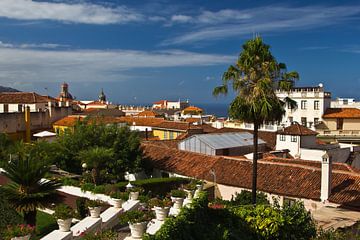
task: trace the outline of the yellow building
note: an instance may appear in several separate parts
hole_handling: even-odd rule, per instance
[[[154,127],[152,127],[154,137],[158,137],[161,140],[169,140],[176,139],[182,136],[182,135],[193,134],[202,133],[203,131],[202,127],[200,126],[193,125],[186,122],[165,121],[161,123]]]

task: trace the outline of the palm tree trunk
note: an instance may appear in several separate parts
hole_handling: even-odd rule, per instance
[[[24,220],[26,223],[27,224],[31,226],[35,226],[36,224],[36,218],[37,212],[36,210],[34,211],[24,212]]]
[[[96,186],[98,182],[98,172],[97,168],[93,168],[91,172],[92,174],[93,182]]]
[[[256,205],[256,201],[257,183],[257,169],[258,151],[258,131],[259,125],[256,120],[255,122],[254,120],[253,142],[254,147],[253,156],[253,162],[252,181],[252,204]]]

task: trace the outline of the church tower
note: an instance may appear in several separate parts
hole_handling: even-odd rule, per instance
[[[106,103],[106,94],[105,96],[104,92],[102,88],[100,95],[99,96],[99,101],[103,103]]]

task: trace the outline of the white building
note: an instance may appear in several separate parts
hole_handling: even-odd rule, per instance
[[[189,102],[187,101],[182,101],[179,99],[178,101],[174,101],[162,100],[155,102],[153,104],[152,108],[155,109],[179,109],[181,110],[189,106]]]
[[[2,92],[0,95],[0,113],[23,112],[25,107],[29,107],[31,112],[40,112],[44,111],[49,108],[49,105],[54,106],[56,105],[56,100],[51,98],[47,96],[42,96],[36,93],[32,92]]]
[[[334,161],[339,162],[345,163],[348,159],[351,151],[350,147],[341,148],[338,144],[318,144],[316,140],[316,136],[318,133],[307,128],[297,123],[290,126],[278,131],[276,142],[276,150],[288,150],[290,154],[295,158],[301,159],[303,160],[318,161],[320,162],[325,154],[331,155]]]
[[[331,101],[331,108],[360,108],[360,102],[355,101],[355,99],[353,98],[338,98],[335,100]]]
[[[281,100],[287,97],[291,98],[293,100],[297,102],[297,108],[293,109],[289,106],[285,107],[286,112],[284,117],[282,121],[282,125],[289,126],[293,122],[297,122],[306,127],[311,128],[322,120],[322,116],[327,108],[330,108],[331,98],[331,92],[325,92],[324,89],[323,84],[320,83],[318,87],[297,87],[290,90],[289,92],[277,90],[276,94]]]

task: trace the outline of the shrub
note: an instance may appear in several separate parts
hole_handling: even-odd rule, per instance
[[[107,230],[109,231],[101,231],[91,232],[84,234],[81,235],[81,239],[86,240],[117,240],[117,233],[111,230]]]
[[[244,190],[239,193],[236,194],[234,198],[233,196],[230,202],[231,205],[247,205],[252,204],[252,192],[245,190]],[[256,204],[260,205],[263,204],[268,205],[270,204],[267,198],[266,194],[265,194],[261,192],[257,192],[256,197]]]
[[[81,189],[83,192],[88,191],[89,191],[93,192],[95,188],[95,185],[92,183],[85,183],[81,185]]]
[[[60,180],[62,184],[62,185],[67,186],[74,186],[78,187],[80,186],[80,182],[77,180],[72,178],[64,177],[60,179]]]
[[[120,222],[121,224],[132,223],[138,223],[145,222],[149,221],[155,217],[154,213],[151,211],[144,209],[145,210],[138,209],[136,210],[134,210],[126,211],[124,214],[120,215]]]
[[[179,198],[185,198],[186,196],[186,192],[182,190],[176,189],[173,190],[172,189],[170,193],[172,197]]]
[[[95,207],[99,207],[103,205],[103,202],[99,200],[87,200],[86,203],[86,207],[91,208]]]
[[[82,219],[86,217],[88,212],[88,210],[86,206],[86,203],[87,199],[82,197],[76,199],[76,203],[78,218]]]
[[[5,229],[3,234],[5,240],[9,240],[13,238],[14,237],[19,237],[28,235],[34,233],[35,229],[36,228],[29,225],[22,224],[20,225],[10,225]]]
[[[8,202],[5,198],[2,193],[2,189],[0,187],[0,236],[3,231],[7,226],[8,225],[15,225],[23,223],[22,217],[17,213],[15,209],[10,206]]]
[[[120,199],[125,201],[128,200],[129,196],[130,195],[126,192],[122,192],[118,191],[116,192],[115,192],[111,194],[110,193],[110,197],[117,199]]]
[[[170,207],[172,205],[172,201],[168,198],[161,199],[157,198],[154,198],[150,199],[148,203],[150,208],[155,207],[160,207],[162,208],[166,207]]]
[[[60,219],[64,220],[75,217],[74,216],[74,213],[72,209],[68,205],[64,204],[60,204],[56,206],[55,211],[53,215],[56,219]]]

